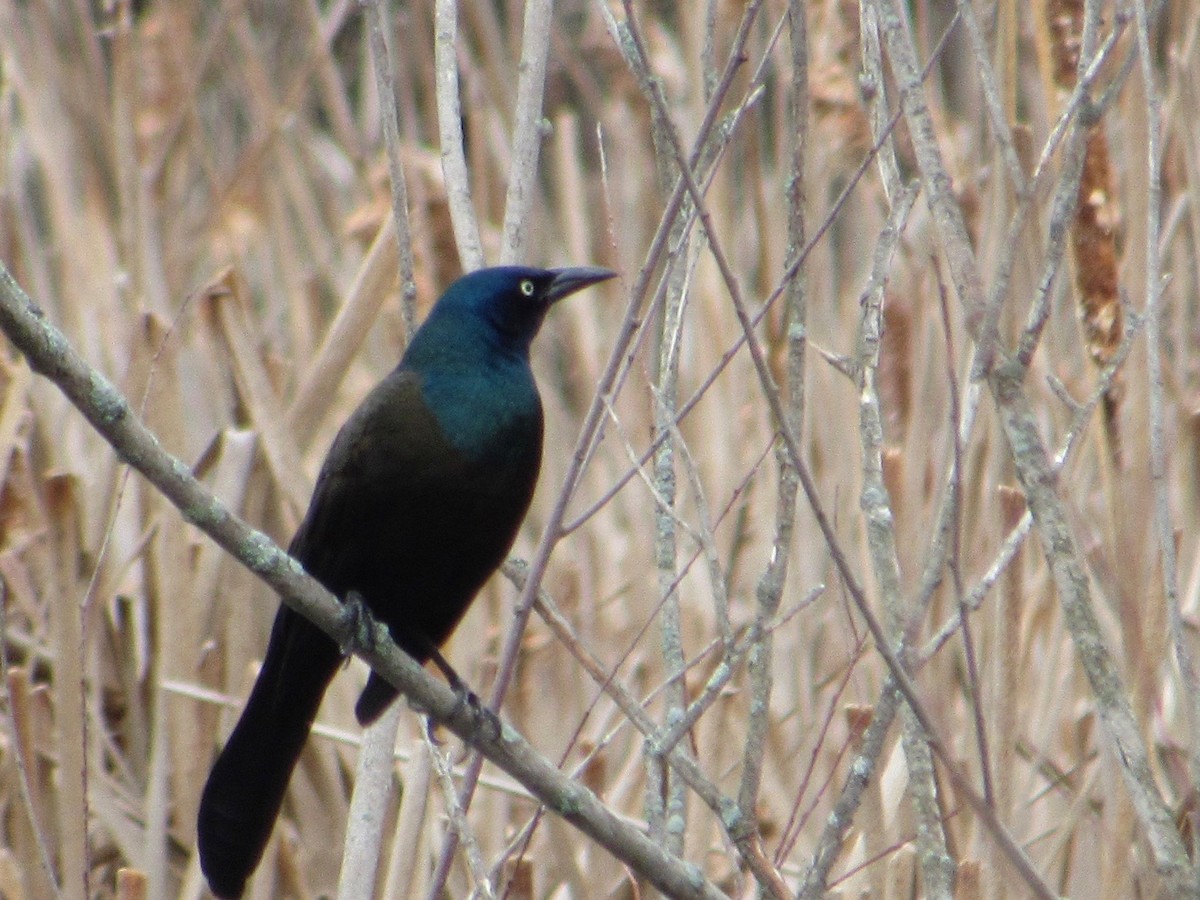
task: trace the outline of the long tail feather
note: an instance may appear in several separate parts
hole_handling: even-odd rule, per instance
[[[198,821],[198,839],[201,867],[215,896],[222,898],[240,897],[268,842],[288,784],[324,694],[342,656],[334,641],[301,616],[282,605],[275,621],[263,666],[242,715],[211,771],[202,796]]]

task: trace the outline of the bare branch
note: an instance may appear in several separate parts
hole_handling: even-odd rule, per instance
[[[287,603],[344,645],[354,643],[354,630],[336,599],[261,532],[247,526],[191,475],[184,463],[166,453],[157,440],[137,418],[127,402],[103,376],[85,364],[58,329],[51,325],[4,268],[0,268],[0,329],[23,352],[34,370],[53,381],[126,462],[160,490],[181,513],[268,585]],[[721,897],[721,893],[703,878],[698,869],[681,861],[612,814],[588,789],[561,774],[507,724],[493,736],[454,691],[434,679],[393,643],[385,627],[376,623],[371,647],[354,647],[355,653],[436,719],[518,780],[551,809],[586,832],[663,891],[682,897]]]

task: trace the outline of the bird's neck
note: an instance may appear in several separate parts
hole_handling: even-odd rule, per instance
[[[505,334],[475,312],[453,309],[447,309],[439,306],[434,309],[429,318],[417,332],[402,361],[402,365],[415,370],[440,371],[460,370],[466,372],[476,371],[482,368],[505,369],[529,369],[530,337]]]
[[[542,414],[540,400],[530,366],[527,346],[516,346],[486,327],[453,321],[439,322],[431,319],[420,331],[404,356],[401,366],[419,375],[426,404],[434,414],[447,437],[461,452],[473,457],[491,454],[511,441],[523,445],[526,436],[536,431],[540,445]]]

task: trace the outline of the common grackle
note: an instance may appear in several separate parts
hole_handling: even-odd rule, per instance
[[[321,470],[308,510],[288,551],[338,598],[356,594],[405,651],[421,662],[434,658],[478,591],[503,560],[528,509],[540,468],[544,418],[529,359],[530,345],[552,303],[615,274],[605,269],[589,267],[550,269],[499,267],[480,270],[461,278],[446,291],[415,335],[399,364],[368,395],[338,433]],[[243,713],[212,769],[202,795],[197,829],[201,866],[215,896],[237,899],[265,849],[291,776],[323,696],[342,658],[336,642],[286,605],[280,605],[262,666]],[[373,671],[354,709],[360,724],[371,724],[397,696],[396,690]]]

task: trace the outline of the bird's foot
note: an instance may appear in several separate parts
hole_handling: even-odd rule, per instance
[[[343,655],[349,656],[356,650],[372,650],[376,647],[375,622],[359,591],[349,590],[343,599],[341,617],[339,647]]]
[[[433,747],[441,747],[443,743],[437,733],[438,723],[432,716],[426,714],[425,719],[426,736],[429,742]]]
[[[494,742],[500,739],[502,732],[502,727],[499,717],[489,708],[484,705],[477,695],[460,682],[453,686],[457,702],[448,717],[452,718],[459,715],[466,706],[472,719],[472,730],[480,735],[487,742]],[[438,722],[431,716],[426,715],[425,722],[427,736],[432,746],[439,747],[443,744],[437,733]]]
[[[486,706],[475,692],[471,690],[460,681],[456,684],[451,684],[457,699],[455,707],[452,714],[457,716],[465,705],[472,719],[472,728],[490,742],[498,740],[501,734],[501,723],[496,713]]]
[[[470,710],[475,729],[481,732],[488,741],[498,740],[501,732],[500,722],[495,713],[487,707],[442,655],[436,646],[431,645],[426,648],[430,659],[446,678],[457,699],[453,714],[457,715],[464,705]]]
[[[475,708],[476,726],[488,742],[495,742],[500,740],[502,733],[502,726],[499,717],[487,706],[479,705]]]

